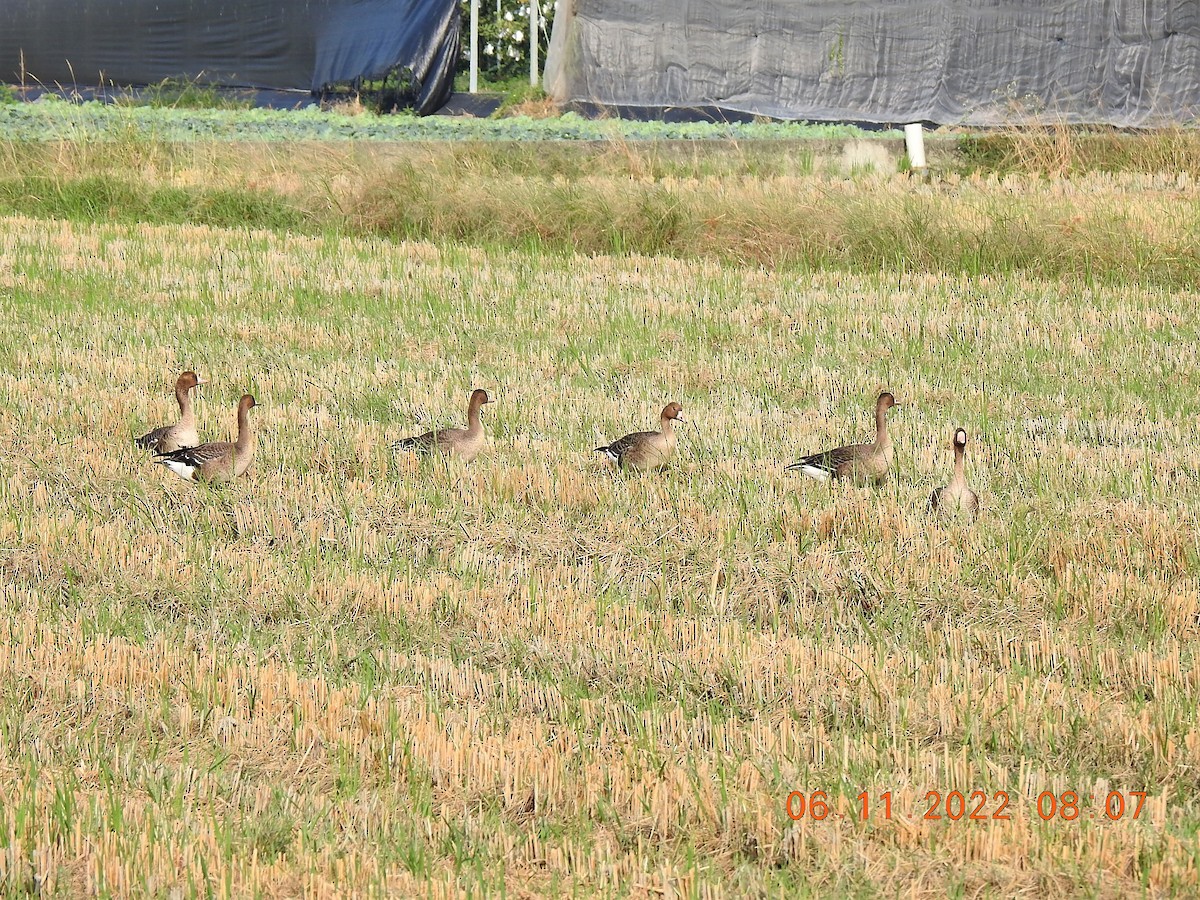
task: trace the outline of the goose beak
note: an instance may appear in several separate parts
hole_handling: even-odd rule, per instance
[[[676,421],[681,422],[681,423],[686,421],[684,418],[682,414],[677,414],[675,417]]]

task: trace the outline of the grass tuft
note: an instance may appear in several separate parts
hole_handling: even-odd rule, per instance
[[[197,79],[177,78],[166,78],[159,82],[136,89],[130,89],[118,98],[117,105],[128,107],[148,107],[158,109],[206,110],[250,110],[253,105],[253,93],[205,83]]]
[[[1000,173],[1027,173],[1056,177],[1094,172],[1134,172],[1148,174],[1186,174],[1192,178],[1200,177],[1200,133],[1181,126],[1142,132],[1126,132],[1113,129],[1086,129],[1059,124],[1046,126],[1029,125],[960,136],[959,149],[966,170]]]
[[[59,181],[43,177],[0,178],[0,213],[53,217],[83,222],[164,223],[192,223],[230,228],[302,229],[306,224],[306,217],[283,197],[271,192],[250,192],[227,188],[212,189],[148,186],[143,182],[108,176],[95,176]]]

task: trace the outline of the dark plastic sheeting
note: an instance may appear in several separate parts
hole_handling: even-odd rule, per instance
[[[985,125],[1032,119],[1131,126],[1190,121],[1200,109],[1200,0],[844,0],[837,2],[790,0],[559,0],[546,70],[546,88],[557,100],[637,107],[711,107],[778,118]]]
[[[0,81],[52,84],[152,84],[175,76],[221,85],[318,91],[328,85],[381,76],[394,66],[409,67],[421,86],[417,103],[418,111],[432,111],[449,97],[458,54],[460,16],[457,0],[101,0],[0,0]]]

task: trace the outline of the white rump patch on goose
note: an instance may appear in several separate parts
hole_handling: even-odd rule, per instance
[[[197,467],[176,460],[163,460],[161,463],[185,480],[194,480],[194,475]]]

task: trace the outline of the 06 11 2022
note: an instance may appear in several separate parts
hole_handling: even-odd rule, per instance
[[[1111,791],[1101,794],[1086,794],[1070,790],[1059,793],[1044,790],[1035,798],[1019,798],[1016,804],[1007,790],[990,791],[928,790],[914,810],[908,811],[914,818],[937,821],[997,822],[1012,821],[1016,810],[1023,809],[1022,799],[1029,799],[1029,813],[1047,821],[1106,820],[1137,819],[1141,816],[1148,791]],[[866,790],[840,803],[831,802],[827,791],[816,790],[811,792],[793,791],[788,794],[785,803],[786,814],[794,821],[808,819],[814,821],[853,819],[860,821],[892,820],[895,805],[893,790],[873,794]]]

